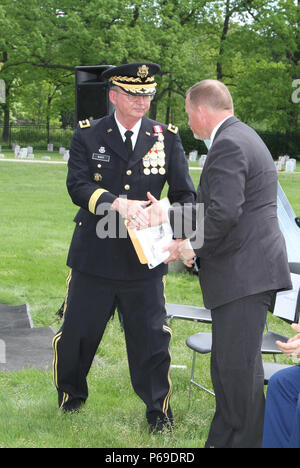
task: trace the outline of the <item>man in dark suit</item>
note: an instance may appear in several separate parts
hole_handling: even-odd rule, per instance
[[[284,239],[279,228],[277,216],[277,174],[270,152],[255,131],[237,119],[234,115],[232,98],[226,86],[217,80],[205,80],[193,86],[187,93],[186,106],[190,126],[196,138],[209,140],[209,149],[198,188],[197,203],[204,203],[204,218],[198,220],[197,231],[204,230],[203,244],[194,236],[180,243],[174,243],[174,251],[169,260],[176,259],[179,252],[186,265],[192,265],[196,256],[199,269],[199,276],[205,306],[211,310],[213,343],[211,357],[211,374],[216,396],[216,410],[207,441],[206,447],[261,447],[264,410],[264,379],[261,352],[261,346],[267,311],[275,291],[292,288]],[[170,215],[171,221],[176,215],[176,207]],[[181,216],[181,209],[177,208],[177,216]]]
[[[151,191],[158,199],[167,181],[169,188],[168,196],[171,202],[194,203],[196,195],[189,175],[187,162],[177,128],[172,125],[164,125],[144,117],[155,93],[156,84],[154,76],[160,70],[158,65],[151,63],[134,63],[111,68],[103,75],[111,84],[109,96],[115,107],[115,113],[98,120],[80,122],[71,142],[67,182],[68,190],[73,202],[81,208],[74,219],[76,225],[69,253],[67,264],[71,268],[66,295],[63,326],[54,338],[54,380],[58,391],[59,405],[64,411],[72,411],[78,408],[86,401],[88,394],[86,378],[108,321],[117,307],[121,317],[124,329],[132,384],[135,391],[146,404],[146,416],[151,429],[159,429],[172,422],[172,414],[169,402],[171,393],[169,344],[170,330],[166,322],[164,290],[164,277],[167,273],[167,266],[163,264],[151,270],[140,262],[124,226],[126,218],[133,228],[144,224],[146,219],[144,208],[148,203],[147,192]]]

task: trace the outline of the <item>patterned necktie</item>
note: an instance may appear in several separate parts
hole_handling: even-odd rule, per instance
[[[125,141],[125,145],[129,156],[131,156],[132,152],[133,152],[131,136],[133,135],[133,132],[128,130],[125,133],[126,140]]]

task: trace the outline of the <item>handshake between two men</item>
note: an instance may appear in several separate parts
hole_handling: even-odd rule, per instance
[[[149,192],[147,193],[148,201],[129,200],[125,198],[117,198],[112,205],[112,209],[119,212],[124,218],[128,220],[128,226],[132,229],[140,230],[159,225],[169,222],[169,215],[168,211],[164,205],[160,204],[158,200]],[[194,259],[196,255],[190,243],[188,236],[185,235],[180,238],[175,238],[170,245],[164,248],[163,251],[167,251],[171,254],[164,263],[169,263],[178,260],[180,257],[187,267],[192,267],[194,263]]]

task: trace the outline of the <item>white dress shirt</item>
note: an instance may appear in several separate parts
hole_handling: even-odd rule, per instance
[[[229,118],[233,116],[234,115],[230,115],[228,116],[216,125],[212,132],[209,140],[204,140],[205,143],[208,149],[208,151],[211,147],[213,143],[213,141],[218,130],[223,123]]]
[[[133,135],[131,136],[132,144],[132,148],[134,151],[135,146],[138,136],[141,125],[142,118],[134,125],[134,127],[129,130],[133,132]],[[115,119],[120,132],[122,138],[125,143],[126,136],[125,138],[125,132],[129,129],[127,129],[119,122],[115,112]]]

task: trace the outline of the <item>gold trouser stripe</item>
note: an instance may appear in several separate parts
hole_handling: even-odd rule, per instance
[[[63,394],[63,398],[60,408],[63,408],[63,406],[69,399],[69,394],[68,394],[64,392]]]
[[[163,413],[167,415],[167,413],[169,406],[169,402],[172,392],[172,382],[170,376],[170,366],[168,372],[169,390],[164,400],[162,409]],[[170,328],[165,325],[163,325],[163,329],[170,333],[170,334],[172,338],[172,333]]]
[[[58,341],[60,340],[62,333],[63,332],[59,332],[53,339],[52,344],[54,353],[53,364],[53,378],[56,388],[58,388],[57,366],[58,361],[57,348]]]
[[[168,372],[169,390],[163,402],[163,406],[162,410],[165,415],[167,415],[167,413],[169,406],[169,402],[172,392],[172,382],[170,376],[170,369],[171,367],[170,366]],[[166,281],[166,276],[163,276],[162,280],[163,282],[163,286],[165,305],[165,309],[166,307],[166,297],[165,293]],[[163,327],[164,330],[168,332],[171,336],[172,338],[172,332],[171,328],[164,324]],[[169,351],[169,356],[170,354],[170,349]],[[171,357],[170,355],[170,359],[171,361]]]
[[[96,206],[96,204],[98,200],[103,194],[103,193],[107,192],[107,190],[101,189],[97,189],[92,195],[89,201],[88,208],[91,213],[95,214]]]
[[[64,318],[65,314],[67,306],[69,291],[70,284],[72,277],[72,269],[70,269],[66,282],[66,292],[64,304],[63,312],[63,316]]]
[[[163,286],[164,302],[164,306],[166,310],[166,298],[165,291],[166,285],[166,281],[167,279],[165,274],[162,278]]]
[[[58,332],[54,337],[52,341],[53,351],[54,351],[53,364],[53,379],[56,387],[58,388],[58,376],[57,371],[58,359],[57,346],[60,339],[62,335],[62,332]],[[66,293],[63,312],[64,317],[67,306],[69,290],[70,283],[72,278],[72,269],[70,269],[66,282]]]

